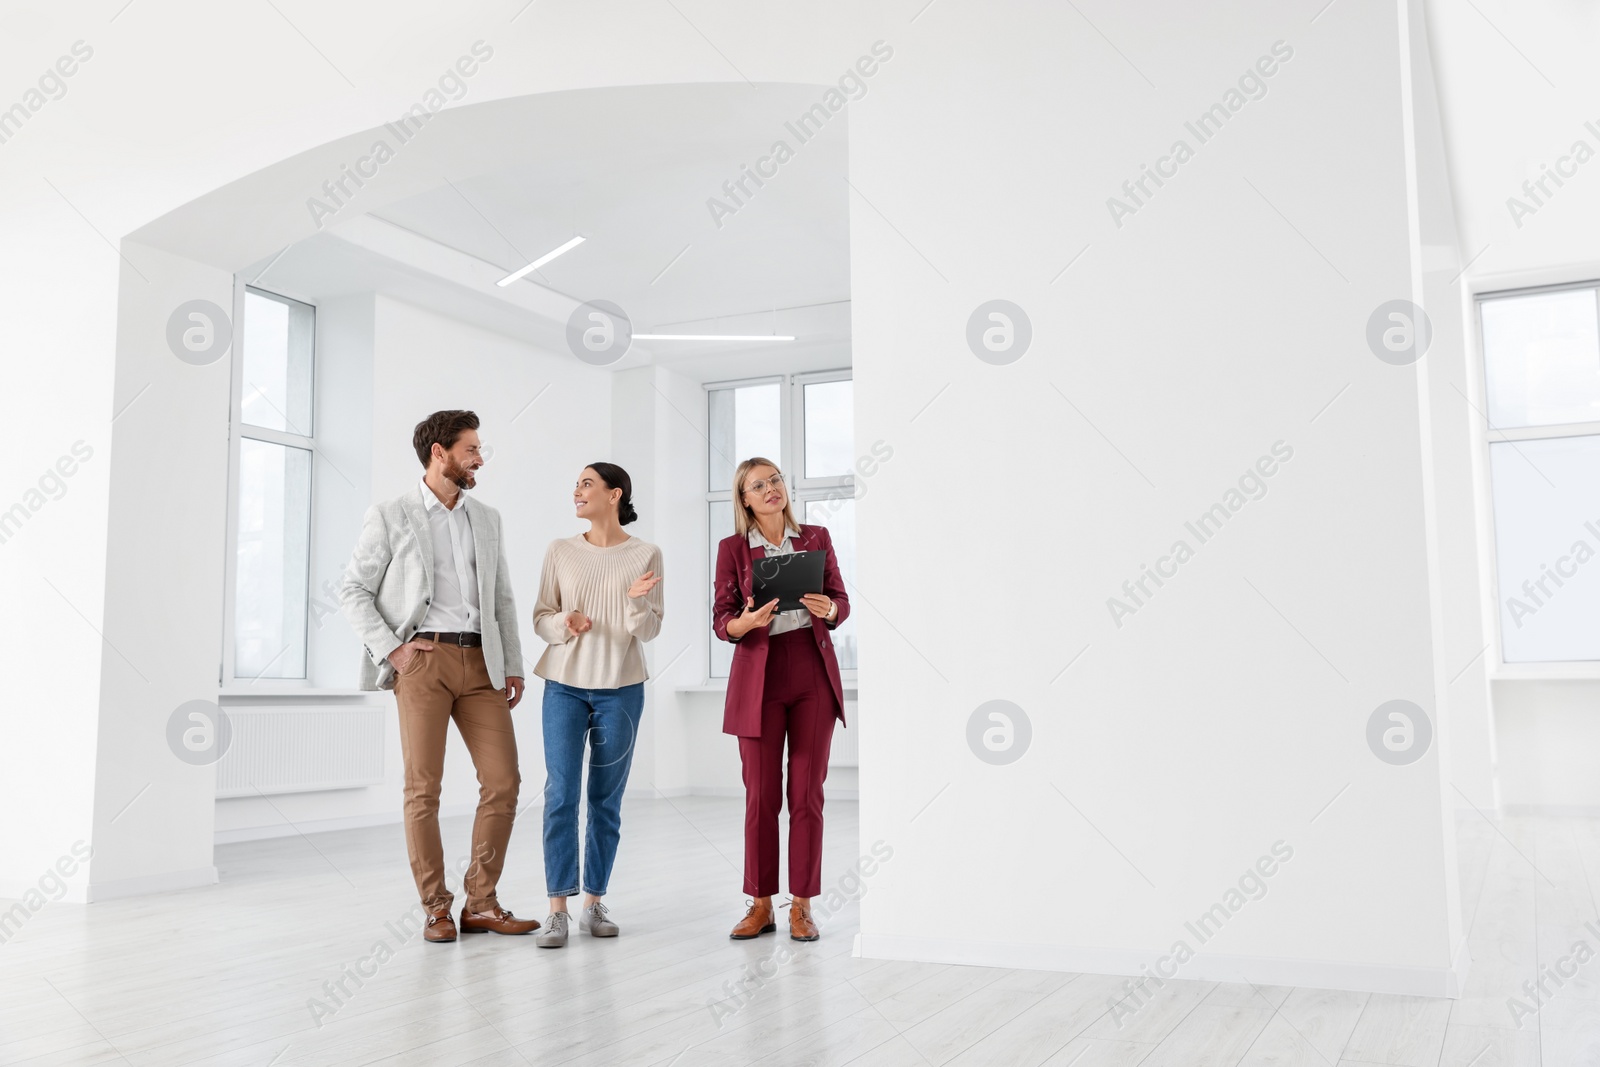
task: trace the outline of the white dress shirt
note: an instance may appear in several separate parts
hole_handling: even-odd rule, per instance
[[[481,633],[481,613],[477,575],[477,560],[471,525],[462,496],[458,494],[455,508],[447,508],[423,479],[420,486],[421,497],[429,520],[433,553],[434,587],[429,607],[419,627],[420,631]]]
[[[768,636],[772,637],[810,625],[811,614],[809,609],[802,607],[794,610],[775,612],[767,628]],[[768,542],[758,526],[753,525],[748,534],[748,543],[753,548],[764,548],[769,556],[795,552],[790,532],[786,529],[780,544],[776,545]],[[757,602],[754,607],[758,609],[763,605]]]

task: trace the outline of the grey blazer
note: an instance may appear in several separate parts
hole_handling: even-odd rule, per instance
[[[404,495],[371,506],[365,514],[361,536],[343,576],[339,592],[343,613],[364,645],[360,686],[362,690],[393,689],[395,672],[386,657],[416,633],[428,609],[434,588],[432,535],[419,484]],[[522,653],[508,567],[501,553],[501,521],[498,511],[463,494],[462,501],[472,529],[476,557],[484,658],[492,684],[503,689],[506,676],[524,677]]]

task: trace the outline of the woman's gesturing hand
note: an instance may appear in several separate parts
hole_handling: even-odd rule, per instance
[[[627,594],[630,598],[635,599],[645,596],[662,580],[660,576],[655,576],[653,570],[646,572],[632,583]]]
[[[759,609],[755,609],[753,598],[747,597],[744,613],[728,622],[727,630],[736,639],[758,627],[764,627],[770,624],[779,601],[776,597]]]
[[[592,621],[579,611],[572,611],[566,616],[565,621],[569,633],[574,636],[587,632],[592,628]]]

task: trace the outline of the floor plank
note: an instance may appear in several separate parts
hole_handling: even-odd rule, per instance
[[[1110,1007],[1128,994],[1123,977],[857,959],[851,953],[860,907],[851,900],[823,920],[823,939],[802,945],[779,933],[740,943],[725,936],[741,915],[741,802],[718,797],[627,801],[624,842],[609,903],[624,935],[611,941],[575,934],[565,950],[539,950],[530,939],[482,935],[439,946],[421,940],[400,829],[381,827],[218,847],[221,885],[166,895],[80,906],[50,904],[0,948],[0,1064],[247,1067],[600,1065],[845,1067],[1285,1067],[1376,1064],[1385,1067],[1600,1067],[1600,957],[1532,997],[1528,991],[1584,941],[1600,951],[1600,912],[1591,887],[1600,884],[1600,819],[1515,816],[1491,826],[1474,814],[1458,826],[1463,919],[1473,964],[1462,998],[1451,1000],[1184,980],[1168,980],[1128,1017]],[[536,810],[519,821],[502,883],[502,899],[518,913],[543,918],[543,875]],[[832,802],[823,870],[840,872],[856,861],[856,805]],[[448,857],[465,856],[470,819],[443,820]],[[1514,1015],[1509,998],[1522,998],[1529,1010]]]

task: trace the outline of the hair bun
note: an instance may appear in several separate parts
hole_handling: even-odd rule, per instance
[[[627,525],[637,520],[638,516],[637,512],[631,503],[626,500],[619,502],[618,519],[620,525]]]

